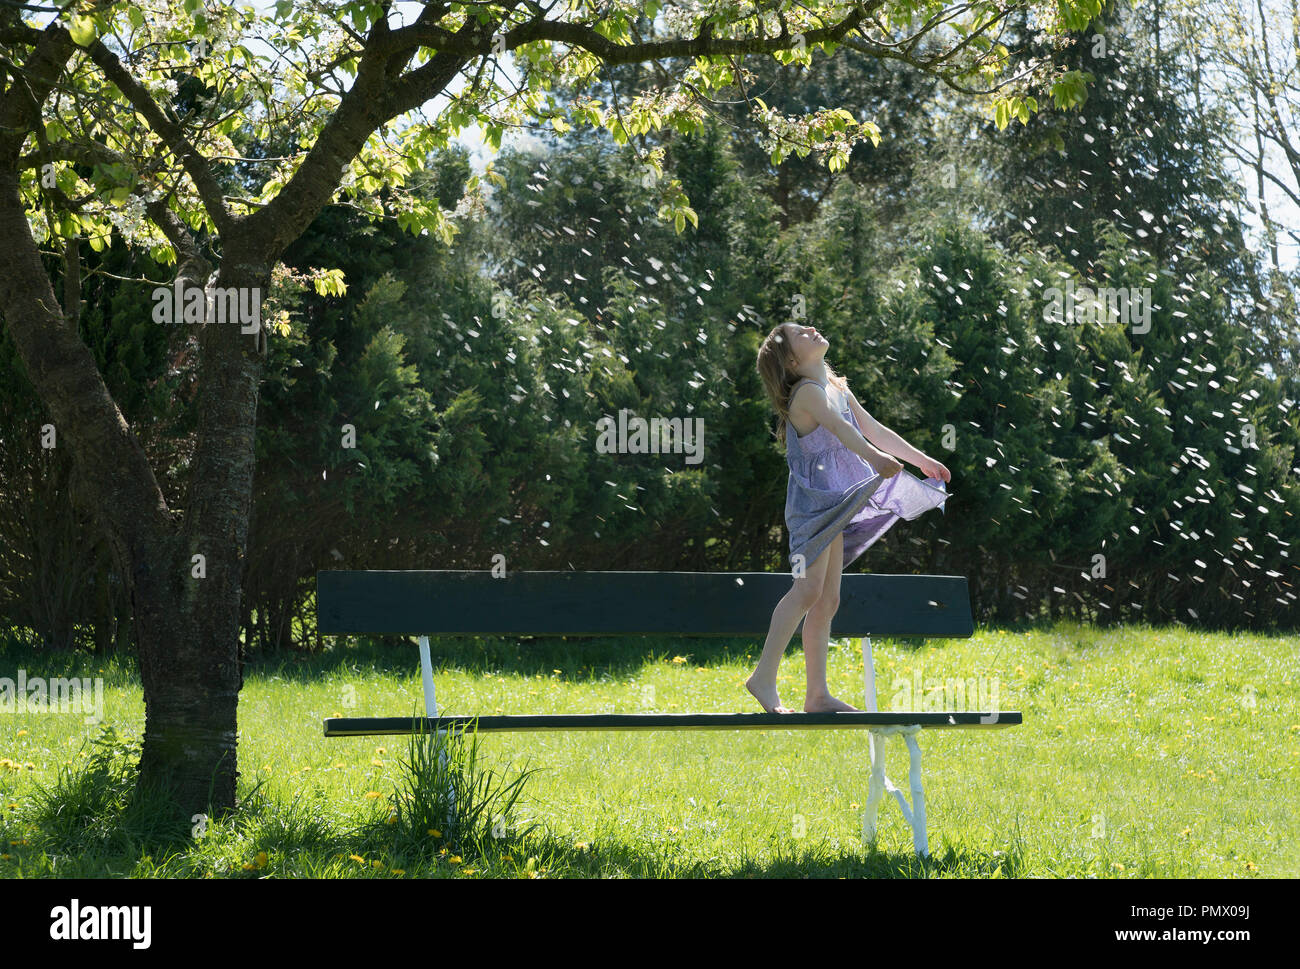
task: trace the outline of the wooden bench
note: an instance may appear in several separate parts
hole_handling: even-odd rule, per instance
[[[642,636],[668,637],[751,636],[762,642],[774,607],[791,586],[786,573],[577,572],[514,572],[498,578],[488,571],[320,571],[317,576],[317,609],[320,634],[418,636],[426,717],[326,718],[325,737],[386,735],[463,728],[473,722],[479,732],[575,730],[788,729],[869,729],[871,770],[862,828],[864,842],[874,844],[878,804],[886,790],[894,795],[912,831],[916,852],[927,856],[926,814],[917,733],[923,729],[989,729],[1021,724],[1021,713],[1013,711],[877,712],[871,636],[969,637],[974,632],[965,577],[851,574],[842,577],[840,606],[832,623],[832,638],[860,638],[864,670],[863,713],[729,713],[529,714],[438,716],[428,638],[459,635]],[[910,753],[911,804],[885,774],[884,737],[903,734]],[[755,702],[741,688],[736,693],[738,707]]]

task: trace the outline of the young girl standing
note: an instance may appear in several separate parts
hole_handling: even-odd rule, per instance
[[[824,362],[829,343],[814,327],[787,323],[774,328],[759,347],[757,368],[779,419],[778,433],[784,434],[790,474],[785,511],[794,579],[793,586],[775,607],[759,664],[745,684],[766,712],[793,713],[781,703],[775,682],[781,657],[801,619],[807,678],[804,712],[854,711],[858,709],[832,696],[825,679],[830,625],[838,606],[841,572],[900,519],[910,520],[935,507],[942,509],[951,472],[941,463],[919,451],[866,413],[841,377]],[[906,472],[892,454],[911,463],[927,476],[926,482]]]

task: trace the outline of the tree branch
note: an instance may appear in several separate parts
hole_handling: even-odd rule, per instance
[[[176,156],[193,183],[207,213],[220,233],[225,234],[233,225],[233,220],[224,203],[222,191],[205,158],[191,144],[179,125],[167,117],[148,91],[125,68],[115,55],[98,38],[85,50],[105,75],[131,103],[132,107],[146,119],[150,127]]]

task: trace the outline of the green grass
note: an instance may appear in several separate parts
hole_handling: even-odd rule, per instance
[[[893,798],[882,801],[876,850],[859,840],[868,769],[867,735],[860,731],[490,734],[449,744],[452,770],[442,770],[429,738],[323,738],[321,721],[328,716],[409,715],[422,707],[417,650],[404,644],[342,641],[323,655],[249,664],[240,704],[241,809],[225,820],[196,822],[198,837],[160,825],[155,801],[133,795],[132,741],[142,733],[144,707],[132,661],[81,656],[51,657],[12,646],[0,654],[0,674],[103,676],[106,722],[120,736],[104,738],[78,714],[0,713],[0,877],[1203,877],[1296,877],[1300,871],[1294,792],[1300,785],[1300,636],[1207,634],[1180,627],[1098,629],[1064,625],[979,631],[971,640],[874,644],[880,708],[893,708],[920,666],[925,681],[975,677],[997,682],[999,708],[1022,710],[1025,725],[1002,729],[921,733],[932,858],[921,862]],[[758,709],[742,687],[760,644],[739,640],[445,641],[435,647],[437,698],[443,713],[745,711]],[[832,645],[829,676],[835,693],[861,706],[862,656],[843,641]],[[803,657],[795,643],[782,663],[781,698],[797,708],[803,696]],[[454,780],[463,817],[453,825],[432,826],[448,807],[436,792]],[[906,788],[906,747],[891,737],[887,762],[890,778]]]

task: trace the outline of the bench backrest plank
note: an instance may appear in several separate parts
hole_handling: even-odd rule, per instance
[[[317,576],[317,618],[321,634],[426,635],[604,635],[765,636],[774,606],[792,585],[786,573],[746,573],[519,571],[498,579],[488,571],[320,571]],[[851,574],[842,576],[840,605],[830,630],[833,637],[881,636],[968,637],[974,632],[966,577]]]

